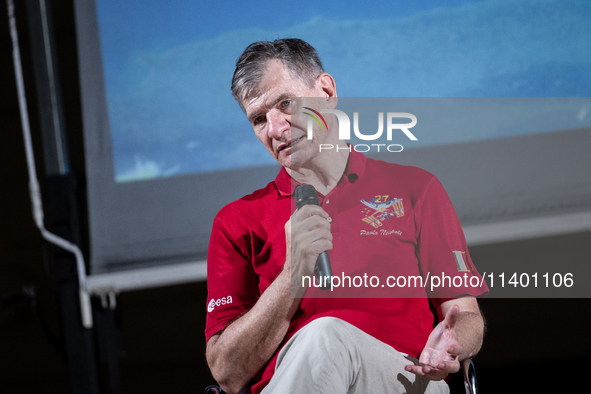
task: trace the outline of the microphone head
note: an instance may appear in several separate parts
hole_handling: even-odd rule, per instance
[[[317,193],[315,189],[312,185],[305,184],[303,185],[298,185],[295,189],[295,193],[294,191],[295,196],[297,209],[299,209],[305,205],[320,205]]]

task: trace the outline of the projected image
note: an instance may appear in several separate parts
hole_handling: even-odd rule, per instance
[[[116,180],[122,182],[275,163],[254,135],[244,115],[231,96],[230,83],[236,59],[247,45],[255,41],[289,37],[302,38],[316,47],[327,71],[336,78],[339,96],[351,97],[587,97],[591,89],[591,3],[584,1],[548,1],[524,0],[389,2],[344,2],[338,1],[283,3],[264,1],[255,4],[228,1],[198,2],[187,0],[163,1],[97,1],[97,5]],[[589,125],[591,108],[578,108],[567,127]],[[454,142],[480,138],[477,133],[441,136],[437,141],[422,140],[422,144]],[[548,131],[514,129],[513,134]]]

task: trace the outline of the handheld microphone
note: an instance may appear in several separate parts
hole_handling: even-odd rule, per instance
[[[314,271],[320,285],[320,290],[327,290],[331,288],[332,274],[331,264],[329,259],[328,252],[324,250],[318,257]],[[305,205],[315,205],[320,206],[320,205],[317,193],[314,186],[305,184],[307,185],[298,185],[295,189],[295,196],[297,209],[299,209]]]

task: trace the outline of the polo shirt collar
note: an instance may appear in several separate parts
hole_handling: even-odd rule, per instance
[[[366,163],[366,156],[363,154],[351,149],[346,169],[341,181],[345,180],[347,182],[352,183],[362,176],[364,172]],[[275,180],[275,184],[279,192],[283,196],[290,196],[295,189],[300,183],[291,178],[283,166]]]

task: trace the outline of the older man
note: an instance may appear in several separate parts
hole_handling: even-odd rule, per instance
[[[435,177],[423,170],[370,160],[338,139],[338,126],[334,117],[327,116],[327,128],[315,128],[312,139],[307,138],[307,119],[299,116],[301,104],[293,98],[308,98],[318,108],[335,108],[337,100],[336,84],[331,75],[325,72],[314,48],[299,39],[285,39],[272,42],[258,42],[249,46],[238,60],[232,83],[232,93],[251,123],[257,137],[282,167],[278,177],[263,189],[230,204],[220,211],[214,222],[208,257],[208,280],[207,359],[213,375],[227,393],[238,393],[247,385],[255,393],[444,393],[449,391],[444,379],[450,374],[459,370],[459,361],[475,354],[481,347],[484,323],[475,297],[486,293],[486,287],[455,287],[453,297],[448,293],[427,293],[420,287],[423,297],[391,298],[342,298],[307,297],[317,289],[303,289],[295,298],[292,291],[302,284],[291,279],[312,276],[318,255],[328,249],[336,276],[375,264],[373,255],[387,256],[386,269],[413,277],[435,271],[480,277],[471,263],[461,228],[447,195]],[[376,197],[401,204],[394,222],[396,235],[384,241],[369,237],[358,239],[363,198],[376,202]],[[306,205],[297,210],[293,208],[293,187],[299,184],[313,185],[318,192],[321,205]],[[434,328],[428,296],[441,322]],[[319,151],[319,144],[329,144],[340,149]],[[461,271],[457,261],[459,255],[462,263]]]

